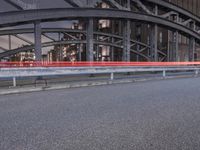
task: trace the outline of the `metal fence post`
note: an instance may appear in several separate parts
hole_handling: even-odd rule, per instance
[[[166,76],[166,70],[163,70],[163,78],[167,77]]]
[[[111,73],[110,79],[113,80],[114,80],[114,73]]]
[[[198,76],[199,72],[199,70],[197,68],[195,71],[195,76]]]
[[[13,77],[13,87],[16,87],[17,86],[16,81],[16,77]]]

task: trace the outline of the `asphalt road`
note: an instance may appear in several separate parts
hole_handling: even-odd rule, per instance
[[[0,150],[200,150],[200,78],[192,78],[190,79],[178,79],[146,82],[105,86],[82,88],[33,93],[29,93],[17,95],[0,96]]]

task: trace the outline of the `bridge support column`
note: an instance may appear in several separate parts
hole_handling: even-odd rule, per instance
[[[110,53],[111,61],[114,61],[114,47],[112,45],[110,48]],[[113,36],[111,40],[112,42],[113,43],[114,43],[114,39]]]
[[[131,49],[130,38],[131,32],[130,25],[130,23],[131,25],[130,20],[128,20],[124,22],[123,31],[123,61],[128,61],[129,63],[130,59],[130,47]]]
[[[194,57],[196,49],[196,42],[194,37],[190,37],[189,40],[189,54],[188,52],[189,57],[189,61],[193,61],[196,59]],[[192,22],[190,26],[191,26],[191,27],[195,32],[196,28],[196,23],[194,22]]]
[[[173,38],[172,39],[172,44],[173,42],[172,47],[172,61],[177,62],[178,62],[179,58],[179,35],[178,31],[176,31],[172,33]]]
[[[10,51],[12,48],[12,46],[11,41],[12,43],[11,39],[11,35],[8,35],[8,42],[9,40],[8,45]]]
[[[42,59],[42,51],[41,36],[41,25],[40,21],[36,21],[34,24],[34,33],[35,47],[35,53],[36,61],[41,61]]]
[[[81,49],[81,44],[79,44],[77,45],[78,53],[78,61],[79,61],[83,60],[80,58],[82,58]]]
[[[192,37],[190,37],[189,42],[189,61],[194,61],[195,47],[196,47],[195,44],[195,39]]]
[[[153,61],[157,62],[158,60],[158,46],[157,42],[158,38],[158,27],[156,23],[155,25],[151,25],[150,30],[150,43],[151,53],[151,57],[152,61]]]
[[[93,19],[91,18],[89,18],[87,26],[87,42],[86,49],[87,47],[86,52],[86,60],[89,61],[94,61],[94,56],[93,52],[94,48],[94,39],[93,35],[94,37],[93,32],[94,29],[93,24]]]
[[[173,45],[172,43],[173,47],[172,50],[173,48],[172,54],[173,52],[173,60],[174,62],[178,62],[179,60],[179,33],[176,29],[175,33],[174,31],[172,35],[173,36],[172,41]],[[176,22],[179,23],[179,17],[178,13],[175,17],[174,15],[172,19]]]
[[[152,25],[151,24],[150,31],[150,41],[151,53],[151,57],[152,61],[153,61],[157,62],[158,60],[158,25],[156,24]],[[158,7],[159,6],[155,5],[154,12],[154,13],[157,17],[158,13]]]
[[[114,61],[114,47],[112,46],[110,46],[110,60],[113,61]],[[113,20],[112,23],[112,34],[115,34],[115,25]],[[111,37],[111,41],[114,45],[115,39],[114,41],[114,37]]]

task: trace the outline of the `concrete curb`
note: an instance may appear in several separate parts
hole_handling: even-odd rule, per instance
[[[0,95],[4,95],[17,94],[24,93],[37,92],[41,91],[58,90],[62,89],[79,88],[84,87],[101,86],[105,85],[120,84],[130,83],[139,82],[151,81],[162,80],[170,79],[185,78],[190,78],[192,77],[184,76],[180,76],[178,77],[164,77],[166,78],[160,77],[153,78],[137,79],[126,79],[116,80],[98,81],[79,83],[63,84],[47,86],[48,87],[30,87],[16,88],[6,89],[0,90]]]

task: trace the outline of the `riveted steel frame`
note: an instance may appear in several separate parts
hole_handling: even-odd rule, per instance
[[[183,9],[165,1],[161,0],[126,0],[126,4],[121,4],[114,0],[110,0],[109,3],[113,9],[106,9],[92,8],[96,2],[99,2],[99,0],[87,0],[87,4],[81,5],[80,0],[71,0],[67,2],[75,8],[58,9],[32,10],[26,11],[14,12],[0,13],[0,27],[20,25],[21,24],[34,23],[35,27],[34,33],[35,37],[35,45],[28,45],[24,47],[4,52],[0,54],[0,58],[14,54],[31,48],[35,49],[36,57],[37,60],[41,60],[41,56],[42,52],[41,47],[45,45],[53,44],[57,43],[61,44],[63,41],[53,41],[48,43],[41,43],[41,38],[42,34],[41,24],[42,22],[59,20],[84,19],[88,20],[87,25],[86,34],[86,40],[82,41],[78,40],[73,40],[72,43],[86,43],[87,51],[87,61],[93,61],[94,59],[93,52],[95,44],[101,44],[103,43],[115,47],[115,46],[123,49],[122,61],[130,61],[130,53],[133,52],[138,56],[142,56],[148,61],[159,61],[163,60],[174,61],[179,61],[179,34],[183,34],[189,38],[188,50],[188,60],[194,61],[194,57],[196,45],[200,40],[200,18]],[[123,35],[119,39],[117,43],[114,39],[117,35],[112,35],[109,42],[107,43],[94,38],[94,27],[93,22],[94,18],[101,19],[101,18],[112,19],[120,19],[123,23]],[[138,21],[142,23],[146,23],[151,25],[151,30],[150,35],[151,39],[149,45],[141,44],[137,44],[141,42],[133,42],[130,37],[131,30],[130,27],[131,22],[136,22],[134,21]],[[158,37],[158,27],[162,27],[168,30],[172,31],[172,49],[167,49],[168,52],[166,53],[159,49],[157,43]],[[150,48],[151,55],[149,58],[144,51],[149,51]],[[7,32],[5,31],[1,31],[0,34],[1,35]],[[20,30],[25,33],[28,30]],[[123,46],[118,46],[120,42]],[[103,0],[104,2],[108,2],[107,0]],[[137,6],[137,7],[133,9],[133,6]],[[10,31],[16,32],[16,30],[12,30]],[[110,54],[113,55],[114,51]]]

